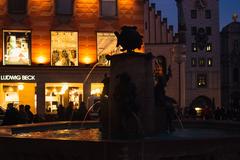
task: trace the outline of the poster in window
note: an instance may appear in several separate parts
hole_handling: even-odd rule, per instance
[[[110,64],[110,62],[106,59],[106,55],[112,55],[120,53],[120,47],[116,47],[117,41],[117,40],[116,36],[112,33],[108,32],[109,33],[100,32],[98,33],[97,34],[97,51],[98,63],[103,66],[109,66]]]
[[[31,43],[31,31],[5,30],[3,32],[4,41],[3,46],[4,50],[3,63],[5,65],[30,65]]]
[[[52,31],[51,34],[51,62],[52,66],[78,66],[78,33],[76,32],[70,32],[56,31]]]

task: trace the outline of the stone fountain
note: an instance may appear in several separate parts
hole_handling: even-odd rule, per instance
[[[185,122],[186,130],[176,130],[176,132],[166,133],[164,132],[171,130],[169,119],[169,109],[172,105],[171,98],[166,96],[164,88],[171,74],[170,68],[163,74],[159,74],[158,68],[153,69],[153,56],[149,53],[146,54],[133,52],[134,48],[139,48],[142,44],[142,36],[136,31],[136,27],[129,26],[125,26],[120,33],[114,32],[118,38],[118,45],[121,45],[125,53],[107,57],[111,60],[110,77],[110,81],[105,80],[104,94],[109,96],[102,95],[102,130],[103,138],[100,138],[101,133],[96,136],[94,136],[99,130],[99,124],[95,122],[86,122],[84,125],[85,129],[81,128],[83,122],[61,122],[8,126],[0,127],[0,157],[4,160],[76,160],[80,159],[89,160],[194,160],[240,160],[240,145],[240,124],[227,122],[221,123],[200,121],[200,122],[193,121]],[[92,139],[89,137],[96,137]]]
[[[133,26],[125,26],[121,28],[121,33],[115,32],[115,34],[118,39],[117,46],[121,45],[123,53],[106,57],[111,61],[110,74],[110,89],[108,110],[105,110],[106,114],[104,124],[107,134],[107,138],[111,139],[114,138],[134,138],[147,136],[156,134],[160,131],[167,131],[166,123],[167,123],[165,111],[166,105],[165,101],[167,101],[164,90],[167,81],[163,83],[163,79],[170,79],[167,73],[160,76],[155,71],[156,85],[154,87],[153,64],[153,57],[151,53],[143,53],[133,52],[136,48],[140,49],[142,44],[142,36],[137,32],[137,28]]]

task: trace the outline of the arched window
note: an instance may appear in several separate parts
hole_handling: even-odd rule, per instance
[[[233,82],[239,82],[239,69],[238,68],[234,68],[233,71],[232,75],[233,73]]]

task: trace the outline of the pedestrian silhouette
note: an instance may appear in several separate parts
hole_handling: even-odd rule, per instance
[[[31,108],[30,105],[25,105],[25,111],[27,115],[28,119],[28,123],[32,123],[33,121],[34,116],[30,109]]]
[[[19,123],[22,124],[28,123],[28,116],[25,110],[24,105],[20,104],[22,105],[19,105]]]
[[[9,103],[8,105],[7,103],[7,110],[6,110],[2,125],[13,125],[18,124],[19,120],[19,114],[18,110],[14,107],[13,103]]]
[[[61,104],[60,104],[57,109],[58,119],[58,120],[63,121],[64,120],[65,110],[64,106]]]

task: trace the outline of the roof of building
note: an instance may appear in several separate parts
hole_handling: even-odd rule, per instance
[[[240,22],[233,22],[225,26],[222,30],[222,32],[240,32]]]
[[[240,32],[240,22],[236,21],[238,20],[238,16],[237,13],[234,13],[232,17],[233,22],[225,26],[222,30],[222,32]]]

